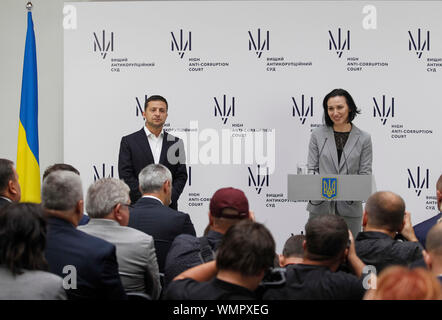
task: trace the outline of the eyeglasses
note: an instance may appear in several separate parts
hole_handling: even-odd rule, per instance
[[[120,203],[121,206],[126,206],[130,209],[134,208],[133,207],[133,205],[132,204],[128,204]]]

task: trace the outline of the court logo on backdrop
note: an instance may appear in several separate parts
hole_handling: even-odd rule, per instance
[[[144,95],[144,101],[143,98],[135,97],[136,103],[136,116],[139,117],[140,115],[143,116],[144,109],[145,103],[148,98],[148,95]]]
[[[171,32],[171,51],[177,51],[181,59],[184,57],[185,52],[189,51],[189,53],[192,49],[191,48],[192,45],[191,32],[190,30],[187,34],[187,38],[186,36],[183,30],[184,29],[180,29],[179,33],[177,33]]]
[[[306,98],[304,94],[302,94],[301,99],[296,100],[295,97],[292,97],[293,106],[292,107],[292,116],[295,117],[299,117],[301,124],[304,124],[308,116],[309,117],[313,117],[313,97],[310,97],[310,99],[304,99]]]
[[[248,186],[250,187],[254,187],[258,194],[260,194],[263,187],[268,187],[269,185],[269,168],[263,168],[262,169],[260,165],[257,165],[256,175],[253,171],[251,167],[248,167],[249,176],[248,181]],[[265,174],[262,173],[264,172]]]
[[[226,97],[225,93],[221,99],[217,99],[217,97],[214,97],[215,104],[214,107],[214,115],[215,117],[220,116],[223,123],[225,125],[230,116],[231,117],[235,117],[235,97],[233,97],[227,101],[227,95]]]
[[[391,103],[386,102],[386,96],[382,94],[382,99],[377,100],[376,97],[373,97],[374,106],[373,107],[373,116],[374,118],[379,117],[384,126],[389,118],[394,118],[395,97],[391,97]]]
[[[102,32],[97,34],[98,33],[93,32],[94,42],[94,52],[100,52],[101,55],[103,59],[105,59],[108,53],[114,51],[114,32],[106,33],[106,31],[102,29]]]
[[[249,51],[254,51],[259,59],[264,51],[269,51],[270,49],[269,42],[270,38],[270,34],[268,30],[266,31],[261,32],[261,28],[257,28],[257,33],[252,34],[252,32],[248,30],[249,40]]]
[[[341,28],[338,28],[336,33],[334,33],[330,30],[328,31],[329,37],[329,50],[331,51],[335,51],[338,56],[338,58],[341,58],[343,53],[345,50],[349,51],[350,49],[350,30],[344,31],[343,32]]]
[[[104,163],[100,166],[97,166],[93,165],[94,182],[95,181],[96,181],[103,178],[113,178],[114,176],[114,166],[112,165],[108,165]]]
[[[415,51],[416,54],[419,59],[421,58],[424,51],[430,51],[430,31],[426,31],[426,33],[419,28],[418,28],[416,33],[412,33],[411,31],[408,31],[409,39],[409,51]]]
[[[429,189],[429,169],[422,169],[422,171],[420,166],[417,166],[416,172],[409,169],[407,169],[408,173],[408,189],[414,189],[418,197],[420,196],[422,190],[425,189]]]

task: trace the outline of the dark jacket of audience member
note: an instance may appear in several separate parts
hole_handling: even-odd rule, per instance
[[[166,299],[179,300],[251,300],[257,298],[256,291],[265,274],[273,264],[275,253],[275,244],[271,233],[261,224],[246,219],[229,228],[218,249],[216,260],[195,267],[185,271],[176,277],[169,286],[166,293]]]
[[[183,234],[176,237],[170,248],[166,259],[165,270],[165,285],[167,286],[175,276],[190,268],[211,260],[215,258],[215,252],[221,242],[223,236],[231,226],[237,223],[243,219],[253,219],[253,213],[249,211],[249,206],[247,198],[242,190],[229,187],[217,190],[212,196],[209,207],[209,229],[207,235],[200,238],[187,234]]]
[[[378,273],[388,266],[393,265],[408,265],[422,258],[422,248],[417,239],[412,228],[410,214],[405,212],[405,203],[401,197],[391,192],[380,191],[372,195],[367,201],[363,215],[363,232],[360,232],[356,238],[356,251],[358,256],[365,264],[375,266]],[[401,241],[393,239],[399,231],[408,241]]]
[[[278,288],[270,288],[264,294],[264,299],[275,300],[327,300],[350,299],[362,299],[365,291],[362,285],[362,280],[354,275],[337,270],[343,261],[347,258],[357,275],[361,276],[364,265],[356,256],[353,243],[349,246],[349,240],[350,234],[345,222],[341,217],[332,215],[324,215],[309,220],[305,228],[306,232],[306,239],[304,243],[304,258],[302,263],[287,265],[286,278],[286,283]]]
[[[150,235],[154,238],[156,254],[160,273],[163,273],[165,264],[166,257],[172,242],[178,234],[190,234],[195,236],[195,229],[188,214],[174,210],[167,205],[171,202],[172,184],[172,176],[169,170],[164,166],[160,164],[151,164],[142,170],[139,175],[140,188],[143,195],[133,206],[130,211],[130,217],[128,226]]]
[[[125,299],[126,297],[118,272],[118,267],[114,245],[108,242],[75,229],[83,214],[83,195],[80,177],[74,173],[66,171],[55,171],[45,178],[42,189],[42,205],[48,215],[48,228],[46,254],[50,272],[69,279],[67,292],[69,299]]]

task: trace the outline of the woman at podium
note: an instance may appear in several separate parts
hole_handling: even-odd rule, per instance
[[[372,175],[372,144],[370,135],[355,126],[352,121],[360,112],[350,94],[345,89],[334,89],[324,97],[323,103],[325,124],[312,132],[309,144],[308,161],[307,166],[310,173],[325,175],[329,174],[348,175]],[[309,201],[307,208],[309,212],[309,219],[325,214],[335,214],[341,216],[346,221],[349,228],[355,237],[361,229],[362,219],[362,203],[359,201]]]

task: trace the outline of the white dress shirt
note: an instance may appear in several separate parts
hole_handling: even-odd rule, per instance
[[[154,134],[150,132],[148,128],[144,125],[144,129],[146,133],[148,141],[154,160],[154,164],[159,164],[160,157],[162,148],[163,136],[164,136],[163,129],[161,132],[158,137]]]

